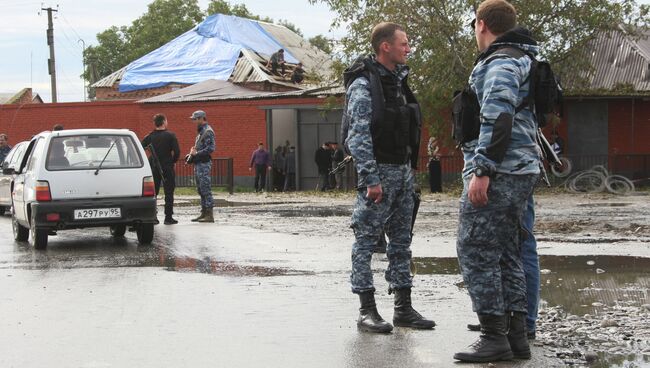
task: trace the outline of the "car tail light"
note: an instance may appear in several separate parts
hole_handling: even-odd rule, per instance
[[[55,222],[60,220],[60,214],[58,213],[50,213],[46,214],[46,221],[51,222]]]
[[[40,202],[42,202],[51,201],[52,199],[50,191],[49,184],[47,181],[37,181],[35,186],[36,196],[36,200]]]
[[[152,176],[148,176],[143,178],[143,183],[142,196],[145,197],[154,197],[155,195],[155,188],[154,181]]]

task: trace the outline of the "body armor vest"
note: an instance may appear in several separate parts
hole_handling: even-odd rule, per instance
[[[406,78],[400,81],[393,75],[382,75],[377,68],[381,68],[372,57],[360,57],[344,74],[344,81],[346,88],[357,78],[362,76],[368,79],[370,87],[372,106],[371,131],[374,154],[377,163],[394,164],[404,164],[409,163],[413,169],[417,167],[421,128],[421,114],[419,105],[407,82]],[[349,122],[344,114],[344,119],[341,129],[343,142],[347,136]]]

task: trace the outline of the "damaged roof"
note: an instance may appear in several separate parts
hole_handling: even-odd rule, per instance
[[[234,84],[228,81],[224,81],[212,79],[168,93],[138,101],[138,103],[156,103],[179,102],[198,102],[228,100],[250,100],[263,99],[286,98],[315,97],[338,96],[344,93],[343,87],[334,87],[330,86],[310,88],[310,89],[282,92],[261,91],[247,88]]]
[[[330,56],[313,46],[307,41],[284,26],[238,17],[219,14],[215,14],[208,17],[191,30],[144,56],[132,62],[127,66],[94,83],[92,87],[113,87],[118,82],[120,92],[159,87],[172,83],[185,84],[193,84],[210,79],[231,80],[240,83],[268,82],[283,85],[292,89],[306,88],[288,83],[291,73],[297,63],[301,62],[308,76],[305,82],[314,81],[328,80],[332,63]],[[273,75],[266,66],[271,54],[280,49],[284,49],[287,73],[283,76]]]

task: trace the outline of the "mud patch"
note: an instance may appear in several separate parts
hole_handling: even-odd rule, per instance
[[[219,208],[242,207],[258,206],[267,205],[275,205],[286,204],[290,203],[294,204],[297,202],[282,202],[278,201],[274,202],[239,202],[229,201],[224,199],[218,198],[214,198],[214,203],[215,207]],[[200,207],[200,199],[193,199],[191,200],[175,201],[174,207]],[[164,202],[159,201],[158,206],[164,206]]]

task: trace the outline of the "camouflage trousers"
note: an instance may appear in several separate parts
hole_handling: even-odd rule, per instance
[[[202,163],[196,163],[194,166],[194,170],[197,188],[197,190],[201,198],[200,202],[202,208],[214,208],[213,198],[211,190],[211,168],[212,164],[210,160],[209,162]]]
[[[538,174],[519,175],[496,174],[490,181],[488,192],[488,204],[484,207],[474,207],[468,200],[468,187],[471,176],[464,179],[464,188],[460,202],[460,212],[457,245],[457,251],[461,272],[472,301],[473,309],[477,314],[502,315],[507,311],[527,312],[526,290],[526,280],[521,260],[522,218],[529,197],[538,179]]]
[[[410,272],[411,249],[411,222],[414,203],[413,194],[413,176],[409,165],[400,165],[378,164],[379,172],[383,194],[383,198],[380,203],[375,203],[367,199],[365,188],[359,190],[354,207],[351,226],[356,240],[352,248],[352,263],[351,284],[352,292],[357,293],[368,291],[374,291],[371,261],[374,249],[384,228],[389,240],[386,253],[389,263],[385,273],[385,278],[388,282],[391,289],[400,289],[412,286],[412,276]]]

